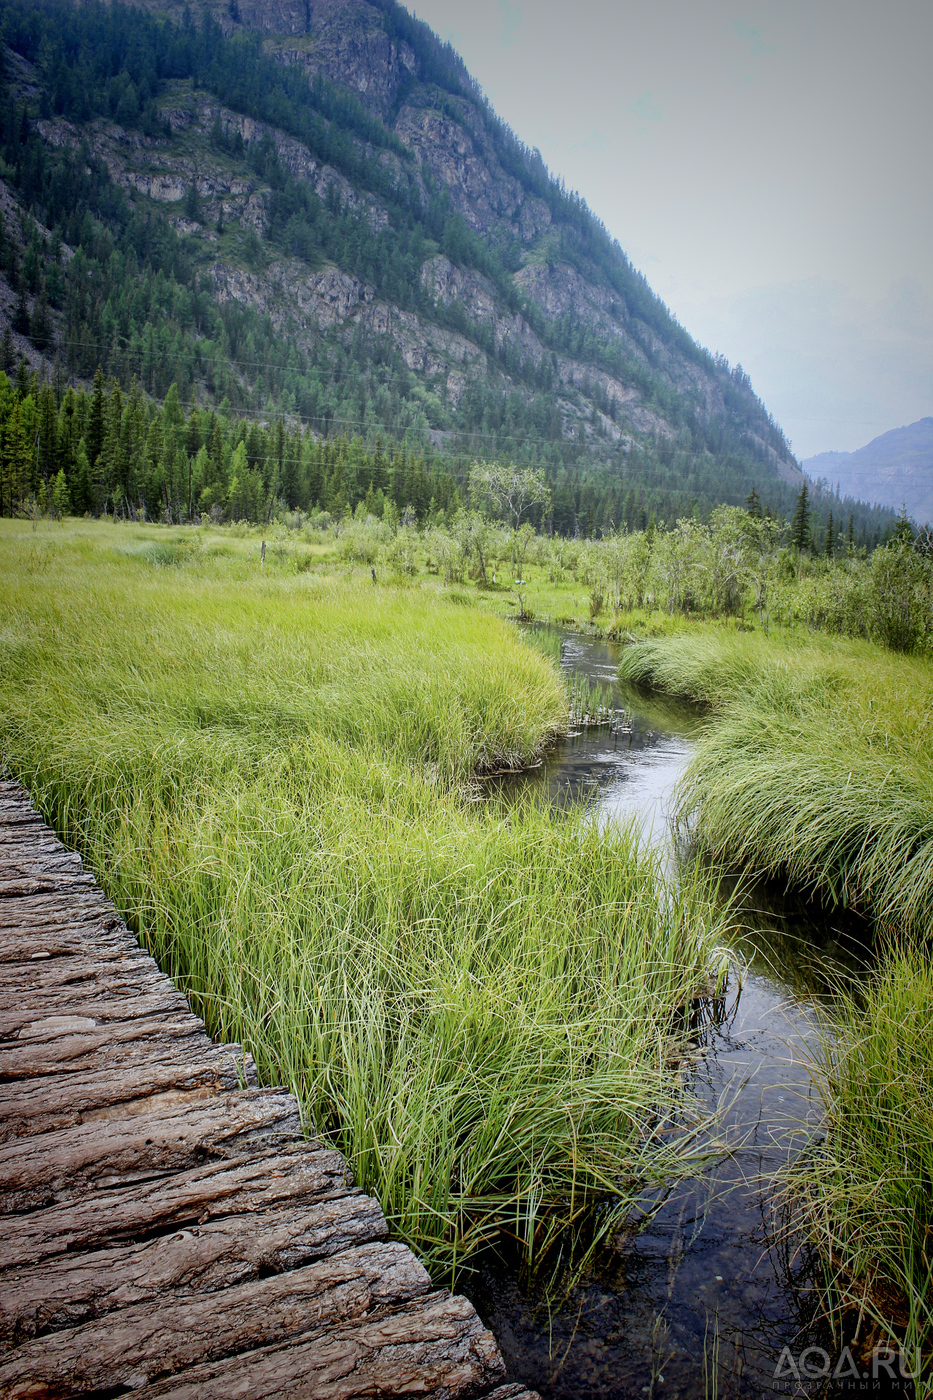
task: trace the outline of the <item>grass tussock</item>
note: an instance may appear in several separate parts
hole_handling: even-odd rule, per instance
[[[693,822],[701,843],[725,859],[779,875],[830,900],[869,911],[885,928],[925,929],[933,897],[933,667],[928,660],[891,655],[868,643],[822,637],[788,636],[774,639],[713,629],[698,629],[671,639],[644,642],[622,653],[623,677],[699,703],[711,712],[681,790],[680,814]]]
[[[654,1131],[668,1125],[677,1097],[674,1058],[682,1005],[710,985],[717,921],[698,885],[671,890],[654,860],[623,833],[608,837],[583,817],[567,820],[530,805],[507,812],[463,800],[463,781],[479,768],[527,764],[566,723],[568,693],[552,664],[497,619],[412,590],[343,583],[193,550],[167,568],[132,530],[86,529],[44,543],[12,530],[3,538],[0,735],[3,759],[93,870],[218,1036],[243,1041],[254,1053],[264,1080],[294,1087],[310,1130],[345,1152],[362,1186],[378,1195],[395,1232],[445,1267],[506,1228],[530,1251],[609,1195],[624,1203],[643,1181],[668,1177],[686,1146]]]
[[[928,948],[900,942],[889,948],[877,973],[858,995],[842,993],[839,1033],[834,1041],[824,1041],[813,1069],[823,1099],[828,1123],[825,1139],[789,1176],[788,1185],[794,1218],[821,1247],[835,1295],[843,1306],[859,1311],[873,1326],[863,1329],[884,1339],[894,1331],[911,1358],[917,1349],[929,1357],[933,1344],[933,1097],[930,1092],[930,1072],[933,1065],[933,959]]]

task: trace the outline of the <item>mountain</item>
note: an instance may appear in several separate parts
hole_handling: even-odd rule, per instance
[[[889,431],[852,453],[825,452],[803,462],[804,471],[814,479],[823,478],[831,488],[839,483],[841,493],[898,510],[905,505],[909,516],[921,524],[933,522],[933,417],[926,417],[910,425]]]
[[[740,369],[702,349],[674,319],[580,197],[568,191],[496,116],[455,52],[393,0],[142,0],[134,7],[53,0],[0,0],[3,84],[0,99],[0,314],[7,318],[0,367],[12,370],[22,354],[56,380],[89,383],[98,367],[128,390],[134,379],[156,400],[177,383],[180,404],[228,405],[234,413],[301,419],[319,435],[384,433],[446,463],[456,478],[473,457],[505,457],[543,467],[551,483],[555,528],[570,532],[706,513],[719,501],[742,503],[752,488],[771,509],[789,515],[803,478],[783,435]],[[858,513],[866,539],[884,528],[884,512]]]

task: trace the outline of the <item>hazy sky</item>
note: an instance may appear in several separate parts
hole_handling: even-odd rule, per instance
[[[579,190],[676,316],[700,342],[746,367],[756,390],[787,433],[798,457],[859,447],[880,433],[933,412],[933,0],[622,0],[413,0],[409,7],[456,47],[494,105],[525,143],[539,148],[552,171]]]

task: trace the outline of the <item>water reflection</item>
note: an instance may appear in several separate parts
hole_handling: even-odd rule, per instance
[[[761,882],[739,890],[742,929],[736,937],[737,960],[747,967],[741,981],[733,976],[718,1019],[705,1018],[697,1028],[695,1058],[685,1072],[685,1086],[706,1109],[716,1108],[731,1150],[699,1178],[681,1183],[667,1198],[645,1198],[643,1228],[605,1248],[559,1310],[550,1309],[542,1291],[523,1284],[513,1261],[491,1260],[461,1283],[499,1339],[513,1379],[535,1387],[548,1400],[676,1395],[686,1397],[762,1396],[778,1393],[773,1370],[783,1347],[799,1348],[819,1338],[815,1330],[810,1258],[792,1242],[778,1243],[768,1179],[818,1133],[821,1112],[808,1069],[823,1005],[835,977],[859,975],[867,955],[862,928],[828,915],[806,899],[790,899]],[[614,689],[613,702],[633,715],[630,736],[591,729],[569,739],[533,774],[500,789],[510,801],[533,791],[558,805],[585,798],[600,821],[636,819],[647,838],[672,850],[669,825],[674,792],[703,719],[679,707],[659,705],[615,686],[618,650],[605,642],[568,636],[562,648],[562,664]]]
[[[561,662],[566,669],[610,690],[613,707],[626,710],[631,724],[622,732],[604,727],[587,727],[576,731],[547,755],[541,766],[524,775],[505,778],[497,788],[501,796],[521,801],[531,792],[559,807],[587,801],[599,820],[635,820],[646,838],[667,846],[672,795],[690,757],[692,743],[701,723],[693,710],[671,703],[659,703],[617,683],[619,647],[572,634],[562,641]]]

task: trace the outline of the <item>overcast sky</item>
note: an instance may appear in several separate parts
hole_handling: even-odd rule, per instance
[[[413,0],[409,7],[455,46],[497,110],[526,144],[538,147],[552,171],[581,193],[677,317],[702,344],[745,366],[758,393],[788,435],[799,458],[827,450],[854,450],[882,432],[933,413],[933,0],[592,0]]]

